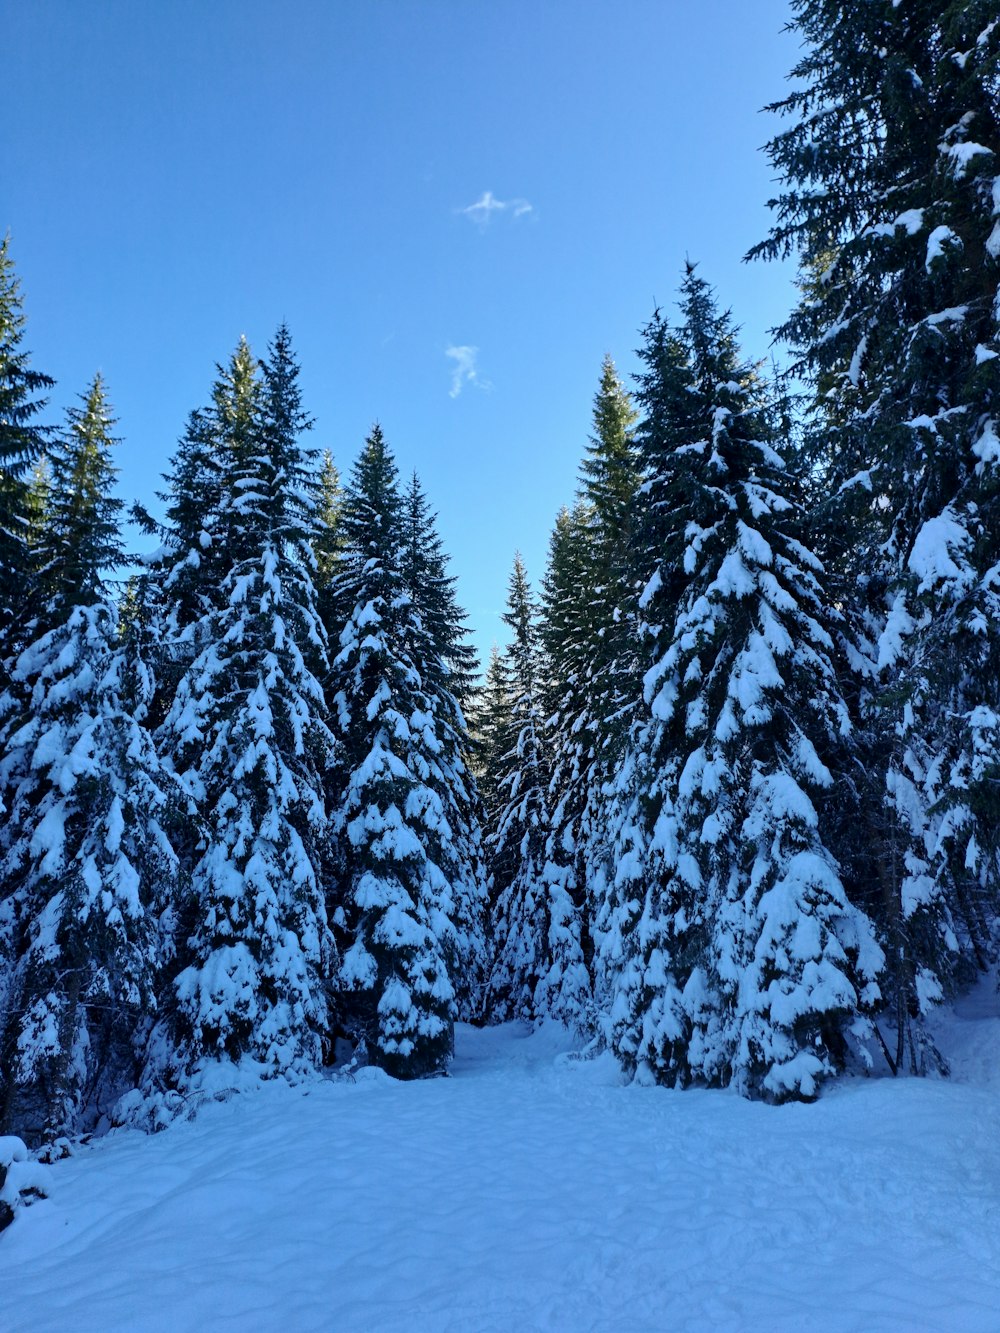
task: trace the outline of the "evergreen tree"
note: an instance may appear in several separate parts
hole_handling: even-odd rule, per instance
[[[489,828],[488,847],[491,879],[493,958],[488,988],[488,1007],[492,1017],[500,1021],[515,1018],[530,1021],[551,1011],[548,992],[557,990],[566,971],[573,951],[572,904],[568,894],[546,874],[546,836],[550,822],[546,801],[548,775],[544,752],[538,610],[519,553],[510,576],[507,610],[503,618],[513,634],[504,666],[511,707],[499,747],[500,755],[492,781],[500,796],[497,823]]]
[[[225,474],[235,447],[251,448],[252,420],[238,424],[236,406],[244,384],[255,379],[256,364],[245,338],[241,338],[230,366],[218,368],[209,406],[192,410],[165,477],[165,489],[157,494],[164,507],[164,521],[156,521],[142,505],[133,505],[133,516],[146,533],[159,538],[160,545],[145,557],[144,607],[156,630],[157,688],[152,720],[158,728],[171,705],[180,680],[205,645],[212,615],[223,607],[222,583],[230,568],[232,552],[227,545],[228,532],[223,530]]]
[[[335,915],[347,946],[339,976],[347,1030],[366,1047],[368,1058],[399,1078],[443,1073],[452,1050],[455,1003],[454,967],[464,948],[456,933],[456,905],[448,875],[462,861],[443,791],[441,718],[412,651],[426,647],[425,632],[404,576],[405,514],[394,460],[379,426],[375,426],[353,468],[342,511],[344,546],[336,596],[339,605],[350,608],[333,663],[331,695],[345,750],[339,776],[341,800],[335,819],[347,860]]]
[[[636,410],[617,373],[613,360],[608,355],[603,361],[600,384],[594,402],[594,432],[582,466],[582,497],[589,507],[591,577],[589,618],[591,651],[591,708],[594,718],[596,757],[600,779],[605,779],[615,771],[642,690],[638,668],[635,602],[635,515],[639,507],[640,463],[635,438]]]
[[[0,241],[0,672],[26,642],[25,609],[32,565],[27,550],[30,509],[28,478],[49,440],[49,432],[35,420],[46,406],[46,399],[40,396],[55,383],[49,376],[30,368],[30,356],[22,347],[25,324],[21,295],[9,252],[9,236]]]
[[[597,648],[592,617],[595,583],[591,513],[581,501],[571,511],[564,509],[558,517],[552,536],[542,599],[541,640],[545,656],[545,679],[541,682],[545,721],[545,742],[551,765],[545,802],[548,814],[544,872],[551,912],[559,921],[559,935],[552,940],[553,960],[542,989],[534,999],[539,1010],[581,1026],[587,1022],[591,989],[586,960],[590,942],[589,915],[586,891],[587,840],[584,823],[592,808],[596,737],[593,710],[593,664]]]
[[[44,545],[46,525],[52,491],[52,468],[47,455],[42,453],[32,470],[26,497],[26,513],[27,521],[26,536],[33,589],[37,597],[38,592],[36,575],[40,561],[40,553]]]
[[[638,668],[633,556],[633,517],[639,488],[639,467],[633,429],[637,415],[610,358],[605,356],[594,406],[594,433],[582,466],[581,494],[573,510],[562,515],[552,536],[549,568],[543,588],[543,640],[546,652],[548,738],[552,767],[548,796],[552,823],[547,846],[549,871],[574,904],[573,932],[590,970],[594,907],[603,897],[613,854],[607,836],[607,787],[619,769],[629,724],[642,696]],[[561,1004],[563,1015],[581,1021],[587,1008],[581,991],[572,1006]]]
[[[317,480],[317,502],[315,530],[312,543],[315,566],[316,609],[324,629],[328,645],[329,663],[336,656],[343,627],[352,608],[340,605],[339,593],[345,540],[342,523],[344,493],[338,469],[329,450],[323,450]],[[342,839],[331,837],[327,873],[327,902],[331,925],[336,933],[337,921],[343,921],[343,908],[339,900],[339,888],[345,876],[344,848]],[[326,808],[331,818],[342,802],[343,768],[335,763],[327,765],[323,776]],[[333,688],[329,664],[321,682],[329,718],[333,712]],[[343,935],[341,941],[346,947],[352,941]],[[332,892],[330,885],[338,885],[338,892]]]
[[[318,677],[326,671],[326,639],[315,608],[312,542],[315,537],[311,458],[299,439],[310,424],[302,409],[297,366],[286,327],[281,326],[260,369],[243,340],[214,392],[213,430],[219,441],[221,505],[213,526],[230,565],[222,581],[219,607],[210,607],[193,637],[201,647],[181,681],[163,729],[168,748],[199,812],[201,838],[179,919],[178,964],[172,1017],[180,1050],[181,1080],[194,1087],[214,1062],[242,1064],[261,1076],[294,1073],[321,1063],[330,1020],[325,980],[333,970],[332,941],[326,918],[323,887],[327,832],[322,775],[334,749]]]
[[[427,667],[435,683],[445,687],[462,709],[466,706],[478,678],[479,664],[475,649],[470,642],[466,614],[457,601],[457,579],[448,572],[448,562],[438,530],[436,516],[431,511],[418,477],[415,472],[404,496],[404,521],[406,534],[402,552],[403,575],[425,636],[426,648],[421,650],[427,659]]]
[[[996,526],[991,520],[996,493],[1000,247],[996,218],[997,164],[1000,146],[997,82],[1000,34],[990,0],[840,6],[799,0],[794,23],[808,44],[795,72],[802,85],[777,108],[795,119],[769,146],[787,189],[776,202],[777,226],[757,254],[797,252],[809,280],[784,332],[798,347],[817,394],[819,451],[834,498],[827,523],[833,549],[844,553],[853,599],[864,609],[877,645],[878,678],[866,693],[871,730],[892,739],[875,757],[870,809],[882,809],[877,783],[889,786],[889,818],[870,830],[883,921],[892,947],[898,1066],[908,1045],[911,1068],[923,1067],[930,1045],[919,1021],[930,1004],[988,960],[1000,886],[995,801],[997,686]]]
[[[102,593],[105,570],[123,561],[119,532],[123,502],[103,492],[113,483],[115,471],[110,462],[113,423],[103,381],[98,374],[80,404],[68,411],[67,440],[48,457],[50,480],[39,479],[47,494],[35,488],[33,510],[45,507],[35,524],[40,530],[35,560],[38,568],[39,613],[35,628],[43,632],[65,616],[66,606],[96,602]]]
[[[435,746],[428,758],[428,782],[440,801],[450,834],[442,848],[453,858],[450,865],[439,862],[451,885],[457,954],[450,964],[460,1018],[477,1018],[481,1015],[486,966],[485,923],[485,873],[481,843],[481,802],[470,763],[471,743],[463,707],[471,697],[479,665],[474,648],[469,642],[465,614],[457,602],[455,579],[450,573],[435,519],[415,473],[403,498],[404,538],[401,555],[401,574],[413,613],[408,622],[408,653],[420,670],[422,683],[433,712]]]
[[[343,490],[338,469],[329,450],[324,450],[319,475],[318,530],[314,545],[314,552],[316,564],[316,587],[321,593],[333,585],[337,575],[343,544],[341,521],[343,502]]]
[[[658,1080],[732,1082],[744,1093],[779,1099],[815,1096],[820,1080],[843,1064],[848,1038],[866,1035],[865,1017],[878,997],[877,975],[884,960],[867,917],[850,903],[823,835],[823,798],[833,783],[829,761],[842,754],[849,720],[838,690],[819,562],[802,543],[795,489],[782,464],[762,393],[752,368],[741,362],[728,316],[718,314],[709,287],[689,269],[682,290],[682,344],[687,356],[687,411],[695,411],[694,432],[677,446],[681,467],[662,483],[670,490],[682,479],[689,503],[674,519],[683,579],[663,654],[646,674],[652,806],[647,815],[645,855],[654,867],[636,923],[643,963],[622,970],[626,985],[616,999],[617,1042],[630,1062]]]
[[[134,641],[118,642],[117,611],[110,601],[105,575],[124,559],[116,524],[122,503],[110,494],[115,472],[110,458],[112,419],[100,377],[70,415],[68,430],[53,452],[53,490],[42,527],[48,605],[42,634],[20,654],[12,673],[22,705],[10,710],[2,738],[0,778],[11,794],[10,810],[0,829],[0,875],[5,889],[0,909],[0,946],[8,960],[0,1041],[0,1121],[35,1141],[54,1133],[77,1132],[92,1125],[135,1081],[155,1008],[159,915],[177,864],[168,837],[172,797],[141,721],[148,698],[148,676]]]
[[[696,909],[698,881],[691,859],[678,860],[674,791],[683,744],[683,725],[650,714],[656,676],[647,680],[623,760],[609,788],[605,821],[608,854],[591,878],[596,904],[595,929],[598,945],[598,988],[607,1017],[609,1043],[628,1073],[671,1083],[688,1081],[687,1046],[690,1027],[682,992],[690,980],[698,987],[705,950],[705,913]],[[636,435],[641,483],[632,530],[631,568],[639,591],[636,603],[639,674],[655,670],[669,652],[677,606],[690,576],[684,558],[688,523],[701,523],[697,476],[698,450],[692,447],[701,431],[690,350],[657,309],[643,332],[636,396],[641,415]]]
[[[472,734],[475,742],[474,757],[478,785],[482,802],[484,826],[491,829],[497,826],[503,798],[501,782],[500,761],[506,750],[506,740],[511,704],[512,687],[508,679],[507,664],[498,646],[493,643],[484,681],[475,697],[472,718]]]

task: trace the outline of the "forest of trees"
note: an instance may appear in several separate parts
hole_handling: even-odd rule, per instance
[[[201,1094],[270,1076],[301,1077],[352,1053],[406,1079],[445,1072],[456,1022],[558,1019],[614,1052],[628,1077],[675,1086],[730,1086],[762,1100],[810,1099],[839,1070],[944,1071],[926,1017],[995,962],[1000,914],[1000,25],[994,0],[795,0],[793,25],[804,45],[769,153],[780,183],[772,231],[747,258],[796,257],[800,298],[777,334],[791,369],[770,375],[739,346],[735,324],[696,265],[686,265],[674,315],[655,310],[642,332],[634,389],[604,360],[575,500],[558,515],[538,592],[516,557],[504,616],[510,638],[480,673],[432,507],[416,476],[406,483],[377,424],[342,483],[330,454],[313,451],[288,329],[279,327],[261,360],[242,339],[183,428],[155,511],[115,499],[115,421],[108,388],[98,375],[58,427],[46,415],[52,379],[31,367],[9,239],[0,247],[0,1129],[36,1142],[126,1120],[156,1127]],[[147,532],[151,553],[125,552],[127,518]]]

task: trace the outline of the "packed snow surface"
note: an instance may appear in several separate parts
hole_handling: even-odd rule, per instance
[[[1000,1023],[995,991],[985,988],[942,1025],[941,1043],[953,1063],[952,1080],[845,1080],[814,1105],[771,1108],[724,1093],[623,1087],[609,1056],[578,1060],[561,1028],[459,1029],[453,1077],[403,1085],[374,1070],[292,1088],[276,1085],[220,1103],[154,1137],[119,1131],[51,1167],[51,1197],[21,1211],[0,1240],[0,1297],[5,1331],[338,1330],[608,1330],[680,1333],[685,1330],[991,1330],[1000,1328]]]

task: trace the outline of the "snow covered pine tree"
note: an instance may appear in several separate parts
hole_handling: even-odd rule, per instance
[[[333,944],[326,917],[323,883],[328,833],[322,777],[334,747],[319,679],[326,672],[326,639],[315,607],[313,539],[315,506],[312,462],[299,437],[310,423],[302,411],[297,368],[286,327],[280,327],[260,367],[242,340],[216,387],[208,428],[215,433],[214,454],[220,469],[220,507],[212,527],[227,567],[217,605],[210,600],[192,638],[198,653],[181,679],[162,730],[165,746],[197,809],[201,834],[187,895],[179,910],[175,999],[169,1014],[171,1035],[148,1074],[194,1090],[219,1078],[293,1076],[321,1064],[330,1027],[327,981],[334,969]]]
[[[848,1037],[865,1035],[883,958],[868,919],[849,902],[823,835],[823,797],[834,782],[827,761],[840,750],[850,722],[838,692],[819,563],[802,543],[794,487],[777,452],[761,384],[740,358],[728,316],[718,314],[709,288],[690,266],[682,288],[683,326],[673,337],[654,319],[645,357],[652,377],[665,370],[673,385],[643,384],[653,408],[680,401],[683,415],[648,432],[650,441],[671,442],[656,489],[681,501],[669,518],[669,566],[658,565],[642,601],[662,604],[664,572],[676,588],[673,615],[648,632],[658,651],[645,678],[651,725],[639,734],[648,753],[634,766],[647,784],[644,855],[655,866],[640,904],[627,883],[619,901],[630,919],[610,940],[636,936],[641,955],[621,969],[612,1015],[613,1041],[634,1069],[663,1081],[733,1083],[746,1094],[778,1100],[815,1097],[820,1081],[843,1063]]]
[[[55,383],[49,376],[31,369],[29,355],[21,347],[25,323],[18,283],[9,251],[9,236],[0,241],[0,691],[6,683],[4,673],[25,641],[25,594],[31,585],[27,538],[30,470],[48,444],[49,432],[34,421],[47,402],[38,396]]]
[[[30,1141],[92,1128],[136,1082],[158,1000],[155,987],[160,915],[177,865],[168,837],[173,789],[141,724],[152,683],[133,636],[119,637],[119,616],[104,578],[124,559],[117,528],[121,503],[111,493],[115,471],[110,460],[112,419],[103,382],[97,377],[52,452],[52,494],[41,524],[45,616],[40,635],[18,658],[5,714],[0,777],[10,795],[10,808],[0,827],[0,938],[11,965],[0,999],[4,1019],[0,1045],[0,1122]]]
[[[466,858],[449,821],[447,777],[439,765],[455,742],[455,714],[440,714],[446,691],[426,682],[412,651],[426,648],[428,634],[405,582],[406,523],[395,463],[380,427],[375,425],[352,471],[342,510],[343,550],[333,599],[345,616],[332,666],[328,695],[345,749],[336,777],[341,795],[334,821],[347,862],[332,910],[345,944],[339,979],[344,1026],[353,1040],[364,1042],[367,1058],[397,1077],[410,1078],[443,1073],[452,1052],[455,1009],[454,965],[466,949],[457,939],[456,904],[448,874]]]
[[[546,873],[562,943],[551,945],[560,962],[551,969],[542,1006],[554,1015],[591,1033],[593,1026],[593,915],[604,896],[614,857],[608,839],[609,815],[607,789],[617,777],[628,731],[640,700],[631,531],[639,484],[638,458],[633,435],[636,412],[610,357],[605,357],[594,405],[594,433],[581,468],[580,493],[572,511],[564,510],[551,537],[549,565],[544,583],[541,633],[545,651],[546,743],[552,757],[547,797],[550,816],[546,847]]]
[[[588,989],[580,951],[578,918],[564,884],[556,874],[546,872],[546,840],[550,822],[547,806],[548,767],[544,750],[541,666],[537,608],[520,554],[516,555],[510,578],[507,609],[503,619],[514,634],[502,660],[510,710],[496,740],[496,766],[488,781],[496,796],[496,824],[490,827],[487,840],[491,886],[493,955],[487,995],[488,1013],[497,1020],[543,1018],[565,981],[575,996]],[[573,981],[573,968],[580,969],[579,980]]]
[[[435,858],[450,882],[455,954],[448,962],[456,993],[457,1016],[465,1020],[481,1018],[487,965],[485,933],[486,895],[481,833],[481,803],[475,778],[469,764],[471,745],[464,710],[472,694],[479,664],[468,638],[465,614],[459,605],[435,518],[415,473],[404,496],[402,574],[414,614],[409,621],[411,659],[419,666],[422,683],[432,708],[434,743],[428,748],[426,780],[439,799],[450,836],[435,847]]]
[[[1000,896],[1000,816],[996,777],[1000,769],[1000,604],[998,598],[1000,335],[1000,29],[994,0],[921,0],[841,5],[829,0],[797,0],[793,25],[808,43],[794,74],[802,85],[775,109],[795,119],[768,147],[787,188],[776,202],[777,224],[756,255],[797,253],[807,278],[803,299],[782,332],[798,349],[817,396],[816,458],[838,503],[830,507],[827,544],[846,564],[844,584],[876,646],[870,667],[857,653],[868,730],[882,741],[872,767],[867,810],[881,812],[888,788],[890,817],[869,825],[869,878],[882,886],[874,905],[889,941],[896,1043],[894,1066],[919,1070],[939,1064],[922,1019],[934,1003],[991,961]]]

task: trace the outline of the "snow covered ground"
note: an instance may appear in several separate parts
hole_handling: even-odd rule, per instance
[[[21,1212],[0,1239],[0,1323],[6,1331],[193,1330],[610,1330],[679,1333],[684,1330],[1000,1330],[1000,1024],[995,993],[985,988],[941,1026],[955,1075],[950,1081],[856,1080],[830,1089],[816,1106],[763,1107],[727,1094],[622,1087],[609,1057],[583,1062],[567,1056],[568,1038],[557,1028],[460,1029],[453,1078],[402,1085],[375,1071],[296,1089],[274,1087],[205,1108],[197,1119],[150,1138],[132,1131],[115,1134],[52,1168],[53,1196]]]

